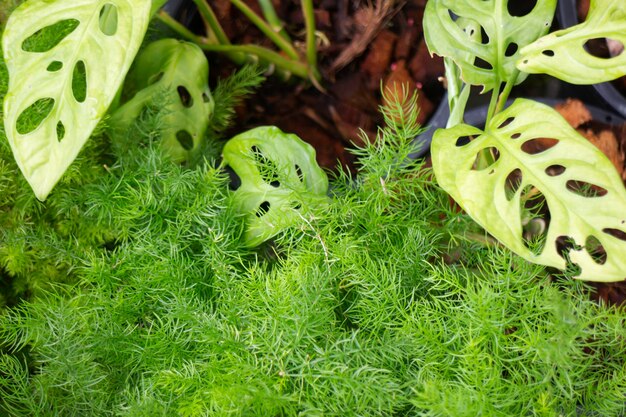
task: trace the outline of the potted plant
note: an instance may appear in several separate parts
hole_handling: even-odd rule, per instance
[[[624,414],[624,360],[626,352],[623,310],[591,301],[584,281],[555,278],[553,273],[512,253],[452,204],[423,162],[410,160],[414,138],[419,132],[417,96],[388,89],[378,138],[357,148],[360,164],[358,176],[344,170],[330,178],[315,164],[311,147],[270,127],[242,133],[217,150],[196,163],[177,163],[153,136],[164,126],[172,126],[174,145],[180,126],[170,122],[171,111],[187,112],[192,101],[212,113],[211,122],[223,127],[232,112],[232,87],[258,77],[258,71],[248,68],[226,87],[206,91],[204,83],[159,85],[182,76],[165,61],[139,58],[135,70],[149,75],[129,85],[130,96],[121,98],[123,125],[126,146],[109,146],[105,128],[96,129],[53,193],[43,202],[36,200],[18,171],[7,141],[0,139],[0,274],[40,283],[45,276],[56,283],[0,312],[0,412],[10,415],[181,415],[285,415],[429,415],[433,416]],[[534,127],[518,131],[515,118],[527,118],[522,109],[532,109],[533,122],[546,118],[559,128],[564,123],[547,107],[522,101],[506,106],[503,96],[495,98],[484,131],[462,124],[436,134],[433,151],[436,175],[445,187],[454,174],[442,172],[447,139],[457,151],[449,153],[455,171],[494,171],[503,165],[506,149],[479,151],[501,145],[485,135],[515,128],[506,139],[525,140]],[[602,168],[607,163],[567,129],[557,139],[574,143]],[[558,158],[547,162],[557,177],[576,167]],[[232,191],[222,165],[228,164],[241,176],[242,184]],[[515,177],[496,191],[521,201]],[[430,0],[440,18],[450,18],[448,3]],[[162,86],[153,102],[144,102],[141,92],[155,85]],[[465,96],[460,78],[448,78],[459,87],[451,97],[454,106]],[[0,92],[6,96],[8,74],[0,65]],[[170,42],[158,44],[159,58],[169,57]],[[68,136],[52,124],[51,135],[62,143]],[[450,1],[458,17],[470,9]],[[176,58],[198,64],[193,51]],[[134,98],[146,108],[134,118]],[[464,189],[452,194],[466,207]],[[468,146],[480,147],[463,161]],[[505,3],[478,1],[482,8]],[[457,122],[465,116],[452,108]],[[524,179],[528,168],[518,165]],[[68,94],[82,96],[68,86]]]

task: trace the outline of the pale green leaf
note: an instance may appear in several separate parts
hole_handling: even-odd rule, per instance
[[[234,199],[237,211],[244,216],[246,223],[245,241],[248,246],[256,246],[274,236],[282,230],[303,223],[306,219],[305,215],[315,208],[327,202],[328,180],[326,175],[316,162],[314,149],[295,135],[285,133],[273,126],[262,126],[242,133],[229,140],[223,150],[224,163],[230,166],[240,178],[242,184],[234,193]]]
[[[159,132],[161,145],[165,151],[174,161],[181,162],[189,159],[192,153],[198,149],[206,131],[214,107],[214,103],[208,84],[209,65],[203,51],[195,44],[174,39],[162,39],[149,45],[139,54],[128,75],[126,82],[126,93],[131,99],[113,113],[109,121],[111,132],[121,135],[125,140],[132,139],[125,137],[129,128],[145,109],[151,106],[162,106],[159,111],[162,127]]]
[[[433,167],[439,184],[483,227],[501,242],[529,261],[562,269],[566,269],[566,258],[581,268],[578,278],[596,281],[618,281],[626,278],[626,193],[622,182],[610,161],[596,148],[580,135],[552,108],[537,102],[519,99],[511,106],[495,116],[484,131],[464,124],[436,132],[432,144]],[[542,195],[549,210],[549,223],[543,247],[539,249],[523,240],[523,224],[527,220],[522,199],[529,196],[524,190]],[[532,153],[527,146],[540,137],[558,140],[555,145],[538,153]],[[497,150],[493,163],[487,162],[477,166],[484,149]],[[557,241],[572,243],[568,254],[560,256]],[[606,254],[605,260],[596,254],[598,241]],[[464,144],[467,137],[475,137],[469,143]],[[588,190],[580,189],[580,184],[585,184]]]
[[[610,39],[626,45],[626,1],[604,0],[592,0],[589,13],[585,22],[572,27],[549,34],[522,49],[518,67],[522,71],[530,73],[545,73],[574,84],[592,84],[609,81],[626,75],[626,53],[622,52],[612,57],[598,57],[588,52],[585,46],[588,41],[596,39]]]
[[[519,56],[519,49],[548,32],[554,13],[557,0],[538,0],[536,6],[525,16],[513,16],[509,13],[506,0],[429,0],[426,6],[424,18],[424,29],[425,39],[431,53],[450,58],[459,66],[463,80],[468,84],[483,86],[484,91],[492,90],[504,82],[520,83],[526,76],[518,73],[515,64]]]
[[[9,90],[4,102],[4,120],[7,136],[19,167],[40,200],[45,199],[67,168],[73,161],[114,98],[137,52],[148,25],[151,5],[151,0],[82,0],[60,1],[31,0],[22,4],[10,17],[2,40],[2,44],[9,73]]]

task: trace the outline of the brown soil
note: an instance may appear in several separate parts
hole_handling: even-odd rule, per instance
[[[311,86],[304,88],[298,79],[288,85],[281,81],[269,79],[259,92],[239,110],[237,129],[264,124],[273,124],[286,131],[297,134],[316,148],[319,162],[325,168],[334,169],[340,164],[354,169],[354,158],[348,150],[356,143],[374,139],[377,127],[382,123],[379,107],[382,103],[381,88],[399,88],[403,84],[411,91],[419,91],[420,122],[426,122],[443,96],[444,90],[439,80],[444,71],[442,59],[430,57],[422,35],[422,17],[426,0],[409,0],[401,3],[388,0],[323,0],[314,2],[317,29],[323,42],[319,46],[319,66],[323,76],[322,91]],[[271,46],[259,31],[226,0],[213,0],[220,22],[226,22],[225,30],[233,43],[253,43]],[[289,0],[273,0],[274,5],[281,18],[288,23],[286,28],[293,37],[300,40],[304,24],[299,1]],[[231,72],[231,65],[221,59],[218,67],[225,73]],[[254,9],[259,11],[257,1],[245,1]]]

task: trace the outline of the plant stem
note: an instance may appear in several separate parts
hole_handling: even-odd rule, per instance
[[[245,54],[249,58],[255,60],[261,59],[275,66],[277,70],[281,70],[282,76],[288,76],[292,74],[304,79],[308,79],[309,71],[308,66],[303,63],[286,58],[274,51],[257,45],[226,45],[199,43],[198,45],[204,50],[210,52],[216,52],[227,53],[230,58],[232,53],[240,53]]]
[[[181,37],[198,44],[206,41],[202,37],[195,34],[182,24],[175,19],[171,17],[168,13],[163,10],[160,10],[155,17],[156,18]]]
[[[218,40],[214,37],[215,33],[212,32],[208,34],[211,38],[204,37],[197,35],[189,30],[189,29],[173,18],[167,13],[162,10],[156,15],[156,18],[180,36],[185,39],[196,44],[202,48],[206,45],[219,45]],[[238,65],[243,65],[247,59],[242,53],[232,53],[226,52],[226,54],[231,61]],[[222,46],[230,46],[230,42],[228,44]]]
[[[315,30],[316,30],[314,10],[312,0],[301,0],[302,8],[306,29],[306,54],[307,62],[310,68],[311,74],[315,80],[319,81],[320,77],[317,67],[317,59],[316,36]]]
[[[500,112],[503,108],[506,102],[515,83],[514,81],[508,81],[505,85],[505,87],[500,95],[496,106],[495,113],[496,114]],[[519,71],[517,71],[515,77],[512,78],[512,80],[516,80],[519,73]]]
[[[285,39],[277,32],[248,6],[240,0],[230,0],[233,5],[234,5],[262,32],[279,48],[290,58],[294,60],[299,60],[300,58],[297,52],[291,43]]]
[[[193,0],[197,7],[206,25],[213,33],[217,39],[220,44],[226,45],[230,44],[230,41],[225,33],[218,20],[214,12],[206,0]]]
[[[448,128],[463,122],[463,117],[466,105],[469,98],[470,86],[463,83],[461,79],[459,69],[452,59],[444,57],[446,84],[447,82],[448,102],[450,110],[450,114],[446,126]]]
[[[501,86],[501,82],[498,82],[493,88],[490,101],[486,118],[485,125],[487,125],[495,114],[498,101],[500,94]]]
[[[275,32],[279,33],[283,38],[289,42],[291,42],[291,39],[288,34],[284,28],[284,23],[278,16],[273,5],[271,0],[257,0],[262,10],[264,16],[266,20],[271,26]]]

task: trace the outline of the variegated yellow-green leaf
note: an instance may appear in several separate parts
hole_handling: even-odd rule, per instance
[[[515,66],[521,48],[548,32],[556,5],[556,0],[539,0],[531,11],[521,17],[510,14],[507,0],[429,0],[426,6],[424,18],[424,36],[430,52],[453,60],[460,69],[463,80],[467,84],[483,86],[483,91],[489,91],[505,82],[520,83],[525,78],[525,74],[519,74]]]
[[[132,98],[114,112],[108,122],[111,132],[124,135],[143,110],[152,105],[161,105],[161,118],[162,126],[159,130],[161,146],[173,161],[182,162],[189,159],[203,138],[213,111],[214,104],[208,84],[209,65],[203,51],[195,44],[174,39],[162,39],[148,45],[137,57],[126,80],[126,93]]]
[[[590,4],[590,10],[586,21],[578,25],[546,35],[521,50],[521,57],[518,63],[518,68],[524,72],[533,73],[546,73],[563,80],[575,84],[593,84],[613,80],[626,74],[626,51],[612,57],[598,57],[589,52],[585,46],[589,41],[597,39],[610,39],[626,46],[626,1],[620,0],[592,0]]]
[[[4,102],[4,120],[6,133],[18,165],[39,199],[44,200],[77,155],[114,98],[137,52],[147,28],[152,4],[150,0],[73,0],[63,1],[29,0],[16,9],[9,18],[2,40],[2,44],[9,73],[9,89]]]
[[[537,102],[519,99],[489,122],[484,131],[462,123],[450,129],[441,129],[436,132],[432,144],[433,167],[439,184],[462,206],[464,210],[492,235],[515,252],[529,261],[562,269],[566,268],[568,261],[581,269],[577,278],[596,281],[618,281],[626,278],[626,193],[623,183],[609,160],[596,148],[580,135],[552,108]],[[534,247],[523,238],[523,224],[527,222],[524,200],[542,198],[550,217],[542,248]],[[494,158],[486,164],[482,158],[484,149],[490,149]]]
[[[240,178],[242,184],[234,193],[234,200],[237,211],[244,216],[246,223],[245,241],[248,246],[256,246],[271,238],[284,229],[302,223],[305,215],[314,208],[327,201],[328,180],[326,175],[316,162],[314,149],[295,135],[285,133],[273,126],[261,126],[238,135],[228,141],[223,150],[224,163],[230,166]]]

